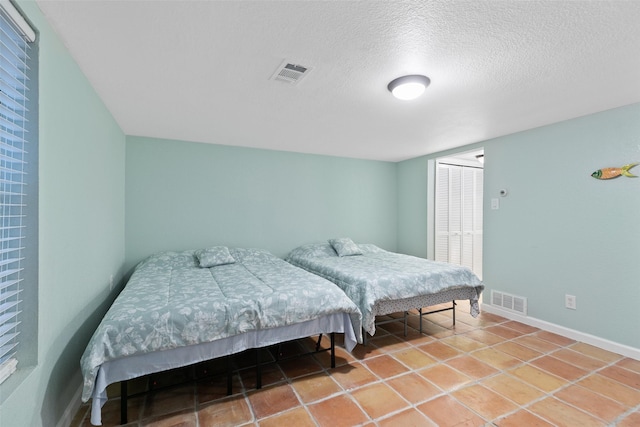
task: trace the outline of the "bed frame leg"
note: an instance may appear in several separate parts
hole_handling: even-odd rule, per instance
[[[331,349],[331,368],[335,368],[336,363],[335,356],[335,334],[333,331],[330,335]]]
[[[127,412],[128,410],[128,404],[127,400],[128,400],[127,380],[125,380],[120,382],[121,394],[121,414],[120,424],[127,424],[127,420],[128,416]]]
[[[323,334],[319,334],[318,339],[316,345],[316,349],[314,350],[318,353],[321,345],[321,342]]]
[[[406,310],[404,313],[404,336],[407,337],[408,331],[408,324],[407,320],[408,316],[408,312]]]
[[[363,327],[362,329],[363,345],[366,346],[367,344],[367,333],[365,329]]]
[[[227,355],[227,395],[231,395],[232,393],[232,361],[231,363],[232,358],[231,355]]]
[[[257,390],[262,388],[261,369],[261,356],[260,354],[261,350],[259,347],[256,352],[256,386]]]
[[[422,308],[420,308],[418,309],[419,313],[419,331],[422,336],[423,330],[423,315]]]
[[[456,321],[456,305],[457,305],[455,300],[452,300],[452,304],[453,318],[453,324],[455,327]]]

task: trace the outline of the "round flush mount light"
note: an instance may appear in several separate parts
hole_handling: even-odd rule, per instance
[[[395,79],[388,84],[388,90],[397,98],[403,100],[411,100],[419,97],[430,83],[430,79],[423,75],[407,75]]]

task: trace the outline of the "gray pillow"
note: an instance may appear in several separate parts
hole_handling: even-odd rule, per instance
[[[349,238],[338,238],[334,239],[331,239],[328,241],[338,255],[340,257],[358,255],[362,255],[363,253],[359,247]]]
[[[230,253],[227,247],[220,246],[197,250],[195,254],[198,259],[200,267],[204,268],[208,268],[221,265],[231,264],[236,262]]]

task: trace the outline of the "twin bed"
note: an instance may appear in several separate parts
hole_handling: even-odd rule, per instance
[[[357,245],[348,239],[336,239],[327,244],[306,245],[293,250],[285,261],[264,250],[216,247],[195,251],[165,252],[154,255],[139,264],[124,289],[110,308],[91,339],[81,360],[84,383],[82,401],[92,400],[91,423],[101,425],[101,407],[107,401],[106,389],[108,385],[146,375],[301,338],[324,334],[343,333],[346,350],[351,351],[358,342],[363,342],[363,331],[375,334],[375,316],[429,306],[457,299],[470,299],[472,316],[478,313],[478,299],[483,286],[477,277],[466,268],[426,260],[385,251],[373,245]]]
[[[420,313],[420,332],[422,332],[422,316],[442,310],[422,312],[422,308],[444,303],[451,302],[455,320],[455,300],[469,300],[471,315],[475,318],[479,312],[478,300],[484,286],[477,276],[468,268],[461,266],[386,251],[372,244],[356,244],[348,238],[330,240],[326,243],[308,244],[295,249],[287,256],[287,262],[327,279],[340,287],[358,306],[363,316],[363,329],[371,335],[375,334],[376,316],[403,312],[406,331],[406,312],[413,309],[418,309]]]

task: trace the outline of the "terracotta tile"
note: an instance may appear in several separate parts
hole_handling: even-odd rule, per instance
[[[413,328],[409,327],[407,335],[405,337],[403,332],[398,332],[394,333],[394,336],[414,346],[417,346],[436,341],[436,338],[425,334],[420,334],[420,332]]]
[[[120,399],[111,399],[106,402],[101,411],[103,426],[116,426],[120,425]],[[145,396],[129,399],[128,399],[127,403],[128,423],[138,422],[141,418],[144,406]],[[84,422],[84,425],[91,426],[90,419],[90,414],[88,414]]]
[[[577,342],[572,339],[556,334],[546,331],[540,331],[535,334],[536,337],[563,347],[571,345]]]
[[[640,390],[640,373],[635,372],[616,365],[602,369],[598,373],[607,377],[617,381],[630,387],[636,390]]]
[[[261,376],[262,380],[262,386],[264,387],[284,382],[285,380],[285,376],[280,368],[278,364],[267,364],[262,367],[262,372]],[[256,389],[257,383],[257,373],[254,367],[240,371],[240,375],[243,385],[247,390]]]
[[[324,368],[320,365],[317,361],[311,357],[301,357],[281,362],[280,361],[279,365],[285,375],[289,378],[293,378],[318,372]]]
[[[542,354],[539,352],[513,342],[505,342],[507,343],[498,344],[494,348],[519,359],[523,361],[528,361],[538,357]]]
[[[492,313],[482,312],[481,312],[478,317],[482,322],[482,326],[489,326],[489,325],[501,323],[507,321],[507,319],[501,316]]]
[[[369,359],[363,362],[370,370],[381,378],[384,379],[404,373],[408,371],[408,369],[392,357],[387,355],[383,355],[378,357]]]
[[[423,333],[429,336],[439,339],[453,335],[455,332],[452,330],[442,326],[429,320],[429,318],[425,318],[423,321]],[[413,328],[419,329],[419,325],[417,321],[411,324]]]
[[[355,360],[361,361],[371,357],[375,357],[385,353],[381,349],[368,343],[367,342],[367,346],[359,344],[353,349],[351,354]]]
[[[640,426],[640,410],[639,410],[628,415],[618,422],[617,427],[635,427]]]
[[[335,366],[339,366],[343,365],[348,364],[356,360],[355,356],[345,350],[347,349],[342,348],[336,346],[335,351]],[[312,356],[320,365],[326,369],[331,369],[331,357],[330,352],[320,352],[322,353],[317,353]],[[355,348],[362,347],[361,345],[357,345]]]
[[[455,370],[444,364],[439,364],[417,372],[422,376],[437,386],[446,391],[454,390],[472,381],[471,378]]]
[[[598,374],[593,374],[581,380],[577,384],[625,405],[628,407],[634,407],[640,404],[640,391],[631,388],[619,382]]]
[[[425,353],[421,351],[416,348],[411,348],[404,350],[400,351],[393,354],[394,358],[412,369],[420,369],[437,363],[436,360],[431,357]]]
[[[498,427],[554,427],[553,425],[545,421],[533,414],[525,410],[521,410],[517,412],[499,420],[493,423]]]
[[[278,427],[285,426],[308,427],[315,427],[316,425],[309,413],[302,407],[299,407],[291,410],[259,421],[259,427]]]
[[[367,416],[348,395],[343,394],[325,400],[307,407],[309,411],[320,427],[349,427],[362,424],[369,420]]]
[[[310,403],[337,393],[342,392],[342,389],[330,376],[325,373],[318,373],[311,375],[298,378],[292,381],[292,385],[303,403]]]
[[[550,397],[533,404],[528,408],[531,412],[545,419],[558,426],[602,427],[605,427],[605,423],[597,419],[592,416],[554,398]]]
[[[456,400],[450,396],[446,395],[421,404],[417,408],[436,424],[440,427],[445,427],[462,426],[467,427],[484,426],[487,422],[472,412]]]
[[[622,359],[621,355],[584,343],[579,342],[569,347],[573,350],[584,354],[591,357],[601,360],[608,363],[611,363]]]
[[[542,353],[548,353],[558,349],[559,347],[558,345],[532,336],[525,336],[519,338],[513,341],[515,342],[529,348]]]
[[[271,386],[258,390],[253,391],[247,395],[254,413],[257,419],[264,418],[292,408],[300,404],[291,386],[287,384],[279,384],[281,385]]]
[[[381,337],[374,337],[369,341],[368,345],[372,345],[378,348],[385,353],[389,353],[393,352],[409,347],[409,344],[403,340],[393,335],[386,335]]]
[[[546,392],[551,392],[567,384],[565,380],[545,372],[535,367],[529,365],[525,365],[513,369],[508,372],[526,383],[534,386]]]
[[[584,354],[568,349],[561,349],[551,354],[552,356],[564,361],[568,363],[586,370],[591,371],[598,369],[606,365],[607,363],[601,360],[593,358]]]
[[[461,351],[444,343],[441,341],[434,341],[434,342],[424,345],[419,346],[418,348],[433,357],[439,360],[444,360],[449,359],[458,355],[462,352]]]
[[[425,417],[421,412],[413,408],[411,408],[384,419],[378,421],[378,427],[395,427],[399,426],[406,427],[415,427],[432,426],[436,427],[436,425]]]
[[[520,322],[514,321],[508,321],[500,325],[508,328],[513,329],[524,334],[532,334],[532,333],[540,331],[540,329]]]
[[[365,366],[360,363],[355,362],[351,364],[338,367],[332,370],[331,371],[332,378],[346,390],[353,389],[377,380],[376,376],[368,370]]]
[[[197,394],[197,400],[198,404],[202,404],[214,400],[227,397],[227,378],[226,377],[216,377],[198,381],[196,386]],[[237,394],[242,392],[242,384],[238,375],[234,374],[232,377],[232,394]]]
[[[635,372],[640,373],[640,360],[637,360],[629,358],[625,358],[616,363],[616,365],[621,367]]]
[[[463,335],[455,335],[442,339],[442,342],[451,346],[463,352],[469,352],[483,348],[487,346],[486,344],[479,342],[468,337]]]
[[[232,427],[240,425],[253,421],[253,416],[246,400],[243,396],[232,396],[201,407],[197,413],[200,426]]]
[[[610,423],[612,422],[627,410],[625,406],[594,392],[579,386],[572,385],[554,394],[555,397],[599,418]]]
[[[186,411],[180,413],[167,416],[163,416],[158,418],[145,420],[140,423],[141,427],[197,427],[198,423],[196,413],[192,410]]]
[[[477,341],[484,343],[488,345],[494,345],[505,341],[505,338],[489,332],[485,330],[474,330],[464,335]]]
[[[523,363],[522,361],[512,356],[502,352],[494,348],[488,348],[473,352],[471,355],[476,358],[497,369],[501,370],[508,369]]]
[[[510,328],[508,328],[502,325],[496,325],[485,328],[486,331],[507,339],[514,339],[523,335],[523,333]]]
[[[507,414],[517,409],[517,405],[498,394],[480,385],[471,385],[450,394],[468,407],[486,419],[491,420]]]
[[[544,393],[538,389],[524,383],[524,382],[505,374],[501,374],[484,380],[480,383],[507,398],[521,405],[525,405],[543,396]]]
[[[441,390],[436,387],[421,376],[415,373],[409,373],[386,381],[386,383],[397,391],[400,395],[413,404],[427,400],[441,393]]]
[[[403,399],[391,388],[387,385],[382,383],[378,383],[369,386],[363,387],[351,393],[352,397],[358,402],[360,406],[373,420],[384,416],[387,414],[398,411],[410,405]]]
[[[533,365],[557,376],[570,381],[574,381],[584,376],[589,372],[586,370],[576,367],[561,360],[550,356],[545,356],[530,362]]]
[[[448,361],[447,365],[456,369],[468,376],[474,379],[480,379],[497,373],[498,370],[483,362],[471,356],[463,355]]]
[[[178,386],[164,390],[150,393],[146,395],[146,400],[143,414],[143,418],[155,417],[159,415],[168,414],[181,411],[185,409],[195,410],[195,389],[194,385],[189,385],[185,386]]]

